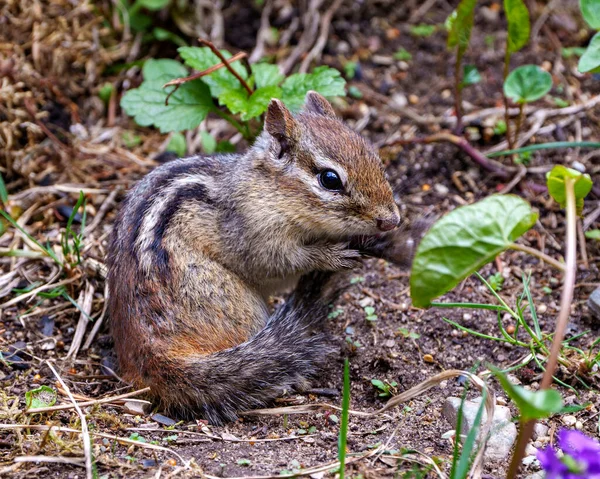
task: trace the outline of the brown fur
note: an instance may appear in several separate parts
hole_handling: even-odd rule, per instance
[[[263,134],[244,156],[195,157],[168,163],[153,171],[128,195],[115,225],[109,258],[109,304],[113,337],[122,375],[139,386],[149,386],[154,396],[166,407],[186,415],[202,415],[215,423],[235,419],[237,411],[261,406],[288,388],[305,385],[327,350],[317,324],[324,318],[333,293],[326,286],[330,272],[354,266],[361,254],[347,245],[352,236],[376,234],[382,219],[393,225],[399,222],[398,210],[377,154],[365,140],[337,120],[329,103],[317,93],[308,93],[305,111],[295,117],[276,99],[269,105]],[[269,316],[266,300],[269,295],[303,276],[296,290],[282,307]],[[329,191],[320,184],[319,176],[324,169],[334,169],[344,181],[343,191]]]

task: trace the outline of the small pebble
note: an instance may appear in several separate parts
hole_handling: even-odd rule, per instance
[[[542,62],[541,67],[544,70],[548,72],[552,69],[552,64],[551,62],[546,60]]]
[[[443,99],[447,99],[451,97],[452,94],[450,90],[448,89],[446,89],[441,92],[441,96]]]
[[[408,98],[409,103],[414,105],[418,103],[419,102],[419,98],[417,95],[411,94]]]
[[[571,167],[576,170],[582,173],[585,173],[586,169],[585,165],[584,165],[580,162],[575,160],[571,163]]]
[[[514,334],[515,330],[515,326],[511,324],[506,327],[506,332],[509,334]]]
[[[532,444],[528,444],[526,448],[525,453],[528,456],[534,456],[537,454],[537,450]]]
[[[503,397],[497,397],[496,400],[496,404],[502,406],[506,406],[507,404],[507,402],[505,398]]]
[[[423,356],[423,360],[428,363],[433,363],[435,362],[433,356],[430,354],[426,354]]]
[[[578,430],[582,430],[584,426],[583,423],[584,422],[578,421],[575,424],[575,428]]]
[[[571,415],[566,415],[561,418],[564,425],[568,427],[572,427],[576,425],[577,421],[577,419],[575,416]]]
[[[537,309],[538,314],[544,314],[547,310],[547,305],[543,304],[540,304]]]

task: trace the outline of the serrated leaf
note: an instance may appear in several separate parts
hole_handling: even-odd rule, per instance
[[[257,64],[253,64],[251,68],[256,88],[258,89],[271,86],[278,86],[283,81],[284,77],[281,73],[278,66],[264,63],[259,63]]]
[[[249,98],[246,110],[243,114],[242,112],[241,120],[246,121],[259,116],[266,111],[269,103],[272,98],[280,98],[282,94],[281,88],[277,86],[268,86],[257,89]]]
[[[521,423],[533,419],[541,419],[546,418],[562,410],[562,399],[560,393],[552,389],[548,389],[536,391],[529,391],[522,387],[512,384],[503,372],[493,367],[489,368],[496,377],[507,394],[515,403],[519,409]]]
[[[598,32],[592,38],[587,48],[579,60],[578,66],[578,70],[583,73],[589,72],[596,69],[600,66],[600,32]]]
[[[525,46],[529,40],[530,32],[530,20],[528,10],[523,0],[504,0],[504,8],[508,25],[508,46],[509,52],[516,52]]]
[[[490,261],[498,254],[506,249],[520,236],[532,227],[537,219],[537,214],[533,212],[529,203],[515,195],[494,195],[474,204],[457,208],[443,217],[431,227],[419,245],[413,263],[410,280],[411,295],[414,306],[425,307],[435,298],[449,291],[461,281]]]
[[[451,49],[458,46],[460,51],[464,52],[468,46],[470,40],[474,16],[474,10],[477,0],[461,0],[461,1],[456,9],[448,18],[446,22],[446,27],[448,31],[447,47]]]
[[[282,85],[282,100],[289,109],[296,111],[300,109],[304,102],[306,93],[310,90],[316,91],[325,97],[340,96],[345,96],[344,86],[346,82],[341,76],[340,71],[324,66],[316,68],[311,74],[303,73],[293,74],[286,79]]]
[[[183,84],[169,99],[168,105],[165,105],[168,89],[163,89],[163,85],[172,78],[166,75],[157,79],[143,82],[139,88],[127,92],[121,99],[121,106],[129,116],[133,116],[136,122],[142,126],[155,125],[162,133],[192,129],[197,127],[214,107],[208,88],[202,81],[196,80]]]
[[[179,62],[171,59],[150,59],[145,62],[142,68],[142,72],[144,81],[162,79],[166,76],[168,77],[168,81],[173,79],[187,76],[188,72],[187,68]]]
[[[580,6],[583,18],[592,28],[596,30],[600,30],[600,2],[597,0],[580,0]]]
[[[583,174],[576,170],[565,167],[561,165],[555,165],[551,171],[547,173],[547,185],[549,193],[564,209],[566,205],[566,194],[565,179],[568,178],[574,182],[574,189],[575,193],[577,214],[581,215],[583,208],[584,198],[588,195],[592,188],[593,184],[591,177],[587,174]]]
[[[222,62],[208,47],[180,47],[178,50],[186,65],[196,70],[202,71]],[[209,75],[203,77],[202,80],[209,86],[212,96],[219,99],[222,94],[231,90],[240,90],[242,87],[239,81],[227,68],[223,67]],[[232,69],[238,73],[244,80],[248,80],[248,73],[245,67],[239,60],[230,64]],[[232,56],[227,50],[221,50],[222,55],[228,60]]]
[[[527,103],[535,101],[539,99],[549,92],[552,86],[552,78],[550,74],[539,67],[535,65],[524,65],[513,70],[507,77],[503,87],[505,95],[516,103]]]
[[[166,151],[174,152],[179,156],[177,157],[182,157],[186,154],[187,146],[185,138],[183,134],[179,133],[173,133],[167,146]]]
[[[25,395],[26,405],[26,409],[32,409],[37,408],[48,407],[52,406],[56,403],[57,397],[57,392],[53,389],[47,386],[43,385],[37,388],[26,392]]]

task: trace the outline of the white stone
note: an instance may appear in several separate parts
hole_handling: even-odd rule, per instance
[[[572,427],[576,425],[577,419],[575,416],[570,415],[566,415],[561,418],[564,425],[568,427]]]

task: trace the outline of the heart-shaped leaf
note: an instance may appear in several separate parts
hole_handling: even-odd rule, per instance
[[[565,209],[567,198],[565,182],[568,179],[574,183],[574,188],[577,214],[580,215],[582,211],[584,198],[588,195],[592,188],[593,184],[591,178],[588,174],[583,174],[578,171],[557,164],[547,175],[547,185],[550,195]]]
[[[508,48],[511,53],[519,50],[525,46],[529,40],[530,30],[530,20],[528,10],[523,0],[504,0],[504,7],[507,19],[508,27]]]
[[[548,389],[537,391],[530,391],[511,383],[503,372],[493,367],[489,368],[496,377],[504,390],[510,398],[514,401],[520,412],[520,418],[522,422],[534,419],[543,419],[561,411],[563,406],[561,395],[556,390]]]
[[[580,6],[583,18],[593,29],[600,30],[600,2],[597,0],[580,0]]]
[[[552,78],[550,74],[539,67],[535,65],[524,65],[513,70],[508,76],[504,84],[504,92],[507,97],[517,103],[527,103],[535,101],[539,99],[549,92],[552,86]]]
[[[413,263],[410,280],[411,295],[414,306],[425,307],[435,298],[450,290],[465,278],[492,260],[498,254],[506,249],[520,236],[532,227],[537,219],[537,215],[526,201],[515,195],[493,195],[477,203],[458,208],[446,215],[433,225],[419,244]]]
[[[583,73],[592,71],[600,67],[600,32],[597,32],[591,40],[587,48],[581,57],[578,64],[578,70]]]
[[[56,403],[57,397],[57,392],[53,389],[47,386],[43,385],[35,389],[25,392],[26,405],[26,409],[32,409],[52,406]]]

